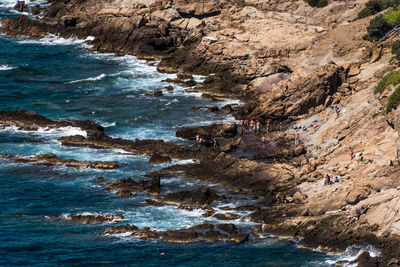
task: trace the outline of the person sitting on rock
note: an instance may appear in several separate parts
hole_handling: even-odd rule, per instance
[[[351,160],[355,157],[355,155],[352,148],[351,150],[350,148],[350,152]]]
[[[339,180],[337,176],[334,181],[335,183],[339,183]]]

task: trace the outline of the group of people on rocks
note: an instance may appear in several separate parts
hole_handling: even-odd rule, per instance
[[[195,144],[200,147],[201,145],[205,143],[204,139],[199,136],[201,135],[197,134],[196,133],[195,140]],[[212,144],[215,150],[217,150],[219,146],[219,144],[217,140],[213,137],[212,140],[211,138]]]

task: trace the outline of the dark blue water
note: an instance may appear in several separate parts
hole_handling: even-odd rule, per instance
[[[63,166],[46,166],[20,164],[0,158],[0,266],[23,265],[27,266],[102,264],[106,263],[139,266],[145,265],[214,266],[219,265],[242,266],[320,266],[337,257],[298,248],[295,244],[270,238],[261,240],[252,236],[250,242],[238,245],[223,243],[197,243],[186,245],[172,245],[156,240],[140,240],[124,236],[104,237],[98,236],[108,225],[89,226],[49,220],[48,216],[55,215],[107,213],[123,213],[127,220],[121,222],[160,229],[181,228],[205,222],[216,223],[213,219],[201,217],[201,210],[191,212],[179,210],[174,206],[152,207],[144,205],[145,194],[138,194],[131,198],[123,199],[104,189],[104,184],[96,184],[95,179],[102,175],[109,181],[124,177],[142,178],[144,174],[167,165],[149,166],[147,156],[133,156],[118,150],[101,150],[63,147],[53,139],[59,136],[81,133],[78,129],[42,130],[35,132],[23,132],[11,127],[0,130],[0,153],[19,154],[27,156],[43,153],[54,153],[60,157],[81,160],[117,160],[121,168],[111,171],[70,168]],[[91,119],[105,126],[107,135],[131,139],[158,138],[185,143],[175,137],[176,128],[180,126],[195,125],[232,120],[233,118],[192,109],[194,105],[216,105],[196,94],[188,93],[176,85],[173,92],[164,92],[164,96],[158,98],[146,97],[143,93],[165,87],[169,84],[160,81],[176,76],[157,73],[155,63],[138,60],[131,56],[119,57],[109,54],[92,53],[80,40],[66,40],[52,36],[39,41],[0,36],[0,110],[12,110],[23,108],[53,118]],[[179,177],[162,180],[162,187],[165,192],[198,186]],[[0,1],[0,17],[20,15],[10,10],[14,1]],[[249,226],[251,222],[233,221],[240,227]],[[31,143],[32,139],[41,140],[41,143]],[[228,102],[217,104],[223,106]]]

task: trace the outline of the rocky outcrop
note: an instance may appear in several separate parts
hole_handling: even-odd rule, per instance
[[[34,162],[45,165],[59,165],[63,164],[69,167],[82,167],[100,169],[114,169],[118,168],[118,162],[114,161],[79,161],[72,159],[63,159],[57,158],[56,154],[41,154],[37,156],[33,157],[25,157],[21,155],[0,154],[0,157],[14,160],[20,163],[25,163]]]
[[[189,206],[193,208],[200,208],[204,206],[209,206],[212,202],[221,198],[214,189],[209,188],[205,187],[202,187],[197,189],[191,190],[186,190],[175,192],[170,193],[163,198],[163,202],[167,204],[182,205]]]
[[[180,127],[176,133],[176,136],[182,138],[189,140],[195,140],[197,135],[206,140],[211,140],[211,138],[231,138],[237,136],[237,128],[236,124],[213,124],[208,126],[194,127]]]
[[[81,121],[77,120],[64,120],[56,119],[58,120],[49,119],[39,114],[21,109],[14,111],[0,111],[0,124],[7,126],[16,126],[19,130],[36,131],[40,128],[47,129],[56,129],[66,127],[74,127],[79,128],[87,133],[88,136],[93,137],[104,136],[104,128],[92,121],[88,120]]]
[[[191,243],[196,241],[219,242],[217,241],[237,243],[242,243],[248,240],[249,234],[243,233],[233,224],[226,225],[220,224],[222,225],[203,225],[193,226],[187,229],[176,230],[156,231],[149,228],[144,228],[140,229],[133,225],[111,226],[104,231],[102,235],[125,233],[131,233],[131,235],[144,239],[154,238],[155,239],[160,239],[166,242],[173,243]]]
[[[134,141],[118,138],[114,138],[107,136],[92,137],[86,138],[83,136],[77,135],[75,136],[67,136],[59,138],[58,140],[62,145],[69,146],[76,146],[78,147],[85,146],[93,148],[113,148],[122,149],[135,154],[139,154],[158,155],[167,158],[189,159],[193,156],[190,150],[182,147],[172,142],[166,142],[163,140],[150,140],[152,139],[139,140],[137,139]]]
[[[339,87],[346,79],[344,69],[332,62],[332,63],[326,65],[307,77],[298,79],[293,83],[275,87],[261,96],[263,100],[261,107],[256,109],[249,117],[262,118],[268,120],[279,120],[294,119],[300,115],[307,114],[312,115],[316,107],[324,105],[327,98],[335,93]]]
[[[82,215],[78,214],[80,215],[73,215],[63,216],[65,215],[59,216],[50,216],[50,219],[55,220],[65,221],[69,221],[80,224],[99,224],[122,221],[125,217],[121,214],[112,215],[110,214],[102,214],[86,215]]]
[[[107,184],[106,189],[109,190],[116,190],[118,196],[125,197],[130,197],[135,192],[140,192],[147,191],[151,195],[159,195],[161,191],[160,184],[160,177],[156,173],[152,173],[151,176],[152,179],[147,181],[143,180],[136,181],[131,178],[125,178],[119,179]]]

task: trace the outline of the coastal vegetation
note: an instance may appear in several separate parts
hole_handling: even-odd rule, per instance
[[[374,91],[375,94],[379,94],[383,93],[388,86],[393,85],[395,86],[399,84],[400,82],[400,70],[396,71],[393,71],[385,75],[379,82]]]
[[[326,6],[328,5],[328,1],[326,0],[306,0],[304,1],[310,5],[310,6],[315,7],[321,8]]]
[[[400,4],[400,0],[369,0],[365,5],[365,6],[358,14],[357,18],[360,19],[370,16],[374,15],[388,8],[392,7],[396,7]]]
[[[371,41],[376,41],[383,37],[390,31],[400,24],[400,5],[395,5],[397,6],[390,9],[390,10],[386,12],[382,15],[379,15],[371,20],[369,25],[367,28],[367,35],[365,35],[363,39]],[[362,10],[359,14],[359,17],[361,12],[363,12]],[[375,9],[378,10],[380,9]]]
[[[400,87],[399,85],[389,97],[388,102],[386,109],[387,114],[388,113],[392,111],[392,110],[397,108],[397,107],[400,103]]]

